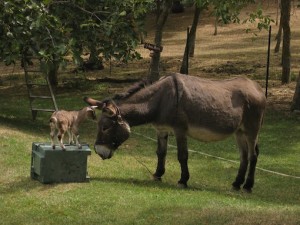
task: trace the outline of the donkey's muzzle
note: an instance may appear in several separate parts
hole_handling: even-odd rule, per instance
[[[113,155],[113,151],[104,145],[95,145],[95,152],[104,160],[106,159],[110,159]]]

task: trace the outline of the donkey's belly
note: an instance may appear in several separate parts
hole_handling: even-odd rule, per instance
[[[219,133],[205,128],[192,126],[189,126],[188,131],[188,135],[191,137],[204,142],[209,142],[222,140],[230,136],[233,133],[225,134]]]

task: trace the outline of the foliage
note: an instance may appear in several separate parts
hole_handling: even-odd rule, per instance
[[[268,30],[271,23],[275,21],[268,15],[264,15],[263,12],[263,10],[259,7],[256,12],[250,13],[249,18],[243,21],[243,23],[245,23],[249,22],[253,24],[256,24],[256,27],[259,31],[264,30]],[[246,29],[246,32],[248,32],[252,29]],[[256,35],[255,32],[254,34]]]
[[[53,15],[49,14],[48,10],[44,4],[30,0],[23,0],[19,1],[0,1],[0,59],[7,64],[13,63],[20,58],[22,54],[30,52],[41,57],[46,61],[51,60],[53,55],[62,57],[66,52],[66,46],[64,43],[66,40],[64,29],[59,19]]]
[[[240,10],[246,6],[251,3],[255,3],[255,1],[253,0],[244,0],[240,1],[234,0],[227,1],[229,0],[220,0],[222,1],[216,0],[211,0],[211,4],[212,4],[214,9],[213,14],[218,18],[225,24],[227,24],[231,22],[240,22],[239,16],[240,12]]]
[[[75,63],[81,63],[82,59],[81,57],[82,53],[94,51],[96,55],[100,54],[106,59],[115,58],[118,60],[126,61],[140,57],[134,49],[138,42],[138,33],[142,31],[142,25],[144,17],[152,1],[148,0],[125,0],[127,1],[109,0],[98,1],[92,0],[59,1],[51,0],[38,1],[32,0],[24,0],[16,1],[10,0],[0,1],[0,59],[4,61],[8,64],[12,63],[19,59],[21,54],[30,53],[38,56],[47,61],[62,60],[65,55],[72,53]]]
[[[223,23],[226,24],[233,22],[234,23],[240,23],[240,17],[239,19],[240,12],[243,8],[250,4],[256,3],[255,2],[255,0],[229,0],[231,1],[225,0],[194,0],[197,4],[205,2],[210,4],[213,8],[213,13],[215,17]],[[258,7],[257,11],[250,13],[249,18],[243,21],[243,23],[249,22],[253,24],[257,24],[257,28],[260,32],[263,29],[268,29],[270,25],[271,22],[275,22],[268,15],[264,15],[262,10],[261,7]],[[246,32],[250,32],[250,29],[247,29]]]
[[[194,0],[196,7],[203,9],[206,9],[208,6],[210,2],[209,0]]]

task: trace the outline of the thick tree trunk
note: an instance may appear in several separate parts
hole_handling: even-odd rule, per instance
[[[172,5],[173,0],[165,0],[157,6],[162,9],[160,10],[159,8],[157,14],[158,13],[156,21],[155,44],[157,46],[161,46],[162,42],[162,39],[163,29],[168,17],[170,9]],[[160,57],[160,53],[159,51],[155,51],[153,52],[152,61],[150,67],[150,72],[148,76],[148,81],[153,82],[159,79],[159,67]]]
[[[276,53],[278,53],[280,49],[281,42],[282,36],[282,29],[283,31],[282,26],[282,15],[281,13],[280,20],[278,30],[276,37],[276,42],[277,40],[276,45],[274,51]]]
[[[278,25],[278,21],[280,6],[280,0],[277,0],[277,4],[276,17],[276,23],[275,21],[276,27]]]
[[[83,61],[82,68],[84,70],[88,70],[86,71],[93,70],[100,70],[104,69],[103,63],[100,59],[98,55],[98,52],[95,46],[89,46],[90,54],[88,61],[84,62]]]
[[[196,34],[198,23],[202,9],[201,7],[197,6],[195,6],[195,10],[194,14],[193,21],[190,32],[189,39],[189,56],[192,57],[194,56],[195,43],[196,39]]]
[[[197,27],[201,11],[202,11],[202,8],[196,5],[195,8],[194,16],[193,21],[191,28],[189,32],[189,38],[186,43],[184,54],[180,70],[180,73],[187,74],[188,72],[188,57],[193,57],[194,55],[195,43],[196,39],[196,35]]]
[[[55,87],[58,85],[58,74],[59,64],[58,62],[48,63],[47,73],[49,80],[50,84]]]
[[[300,72],[299,70],[299,75],[298,75],[296,87],[295,92],[293,97],[293,101],[291,107],[291,111],[298,110],[296,111],[300,111]]]
[[[281,2],[282,12],[282,18],[283,38],[282,57],[282,80],[281,78],[282,84],[284,84],[289,83],[291,78],[290,77],[290,57],[291,59],[290,46],[291,35],[290,24],[290,20],[291,4],[291,0],[285,0]]]

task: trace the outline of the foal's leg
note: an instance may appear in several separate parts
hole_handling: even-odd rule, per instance
[[[67,131],[69,139],[69,145],[72,145],[74,143],[73,140],[73,134],[69,128]]]
[[[50,122],[50,128],[51,132],[50,130],[51,143],[52,149],[55,149],[55,142],[54,138],[55,139],[57,135],[58,130],[57,132],[56,124],[54,122]]]
[[[65,131],[61,129],[60,128],[57,136],[60,144],[60,145],[62,149],[62,150],[66,150],[65,145],[64,147],[63,140]]]
[[[235,190],[240,190],[240,186],[244,183],[248,165],[248,147],[247,143],[246,138],[242,132],[237,132],[236,135],[236,140],[239,148],[240,156],[240,164],[237,176],[235,180],[232,184],[232,185]]]
[[[82,147],[79,141],[79,136],[78,129],[77,129],[73,127],[71,128],[71,132],[75,138],[75,143],[78,147],[80,150]]]
[[[51,143],[52,149],[55,149],[55,142],[54,138],[56,137],[57,133],[56,128],[51,126],[50,125],[51,130],[50,135],[51,139]]]
[[[158,144],[156,153],[157,155],[158,161],[156,171],[153,175],[154,180],[158,180],[161,181],[161,178],[165,172],[165,163],[167,151],[168,136],[168,132],[158,132],[157,135],[157,142]]]
[[[180,164],[181,168],[181,177],[179,181],[178,182],[178,186],[182,188],[186,188],[187,186],[187,181],[189,180],[189,176],[188,161],[188,155],[187,138],[185,134],[178,134],[177,132],[176,137],[177,146],[178,156],[178,160]]]

